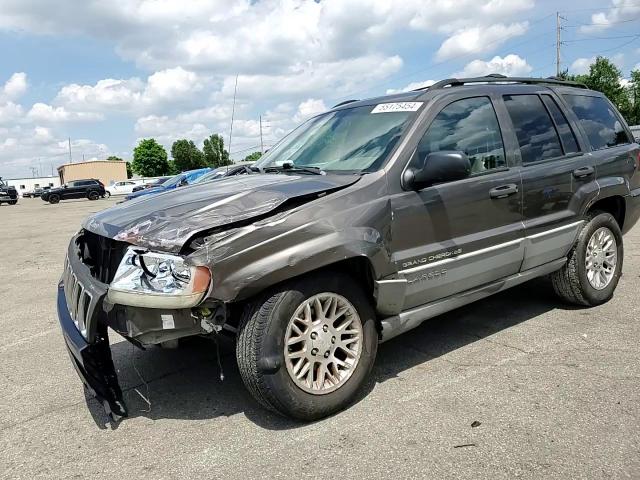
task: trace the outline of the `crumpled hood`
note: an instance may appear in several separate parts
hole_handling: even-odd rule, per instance
[[[250,174],[252,175],[230,177],[210,182],[183,187],[154,195],[146,196],[122,203],[88,217],[82,227],[103,236],[145,247],[174,253],[179,252],[187,241],[196,234],[215,228],[265,214],[281,205],[289,199],[342,188],[359,181],[359,175],[330,175]]]

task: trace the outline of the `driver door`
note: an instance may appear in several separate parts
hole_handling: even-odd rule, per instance
[[[393,250],[400,277],[408,280],[404,308],[410,308],[440,299],[517,273],[523,260],[524,251],[522,213],[522,193],[520,169],[509,164],[499,122],[490,97],[482,96],[454,99],[449,96],[421,138],[409,166],[420,168],[430,153],[441,151],[462,151],[468,156],[471,164],[471,174],[468,178],[432,185],[418,190],[407,191],[393,198]]]

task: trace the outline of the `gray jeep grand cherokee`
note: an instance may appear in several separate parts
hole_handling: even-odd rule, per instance
[[[230,336],[235,339],[239,370],[248,389],[261,404],[279,413],[303,420],[319,419],[348,406],[366,381],[375,359],[378,344],[419,325],[424,320],[539,276],[549,275],[560,298],[587,308],[610,300],[623,271],[623,236],[640,217],[640,151],[622,117],[605,97],[578,84],[555,80],[490,76],[470,79],[448,79],[422,90],[368,100],[345,102],[301,125],[256,163],[253,174],[200,184],[119,205],[90,216],[70,242],[57,302],[60,322],[72,361],[86,386],[115,418],[127,413],[111,357],[107,329],[113,329],[135,345],[166,344],[188,336]]]

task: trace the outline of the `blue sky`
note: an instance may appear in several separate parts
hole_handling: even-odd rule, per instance
[[[155,137],[169,149],[174,139],[189,138],[199,144],[211,133],[222,133],[228,139],[235,75],[239,74],[232,156],[239,159],[260,145],[258,118],[262,115],[265,144],[270,145],[298,123],[344,99],[368,97],[414,87],[452,75],[481,75],[494,72],[515,75],[549,76],[555,73],[555,12],[559,9],[563,18],[562,67],[582,74],[597,54],[609,56],[627,76],[632,68],[640,68],[640,0],[585,0],[579,3],[538,0],[409,0],[398,2],[375,0],[278,1],[218,0],[137,0],[105,2],[92,1],[0,0],[0,177],[31,175],[31,167],[41,167],[44,174],[68,159],[67,138],[71,137],[73,160],[101,159],[113,153],[128,160],[138,139]]]

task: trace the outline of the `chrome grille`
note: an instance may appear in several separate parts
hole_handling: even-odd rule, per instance
[[[65,266],[63,279],[65,296],[68,309],[71,317],[82,336],[87,338],[87,324],[93,314],[95,307],[95,302],[93,297],[89,291],[79,282],[77,277],[72,270],[68,257],[65,261]]]

